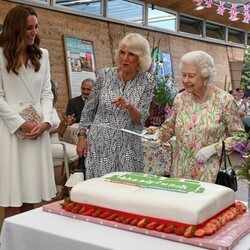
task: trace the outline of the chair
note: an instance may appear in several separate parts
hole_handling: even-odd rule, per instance
[[[63,166],[66,176],[67,180],[69,177],[69,163],[67,151],[66,146],[63,142],[61,142],[51,143],[52,149],[53,163],[54,167]],[[53,146],[58,145],[62,147],[63,156],[63,160],[62,158],[55,158],[57,157],[55,156],[59,154],[57,153],[56,155],[55,151],[57,149]]]

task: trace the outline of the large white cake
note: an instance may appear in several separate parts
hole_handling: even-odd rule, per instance
[[[139,173],[115,172],[101,177],[88,180],[80,183],[73,187],[71,191],[71,200],[78,203],[82,204],[95,206],[101,208],[113,210],[167,221],[171,221],[191,225],[199,225],[231,206],[235,203],[235,195],[234,191],[228,188],[214,184],[184,179],[174,179]]]

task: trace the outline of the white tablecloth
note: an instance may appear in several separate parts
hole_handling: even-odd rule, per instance
[[[168,249],[175,250],[201,250],[202,248],[153,237],[113,228],[99,225],[82,221],[46,212],[43,212],[41,208],[37,208],[28,212],[24,213],[5,219],[1,234],[1,250],[108,250],[153,250],[164,250]],[[248,234],[232,249],[237,250],[250,250],[250,234]]]

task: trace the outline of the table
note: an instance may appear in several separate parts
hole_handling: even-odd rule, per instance
[[[163,239],[157,238],[122,230],[86,222],[42,211],[42,208],[38,208],[33,210],[5,219],[1,234],[1,250],[85,250],[163,250],[169,249],[174,250],[200,250],[205,248],[197,247]],[[249,250],[250,244],[250,232],[232,249],[235,250]]]

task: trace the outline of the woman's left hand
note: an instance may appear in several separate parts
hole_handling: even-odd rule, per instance
[[[30,133],[25,133],[25,138],[30,139],[35,139],[41,136],[44,132],[45,131],[50,128],[50,124],[47,122],[43,122],[45,123],[39,123],[32,129]]]
[[[131,107],[131,103],[123,96],[120,96],[116,97],[113,101],[112,99],[112,104],[113,104],[118,107],[124,109],[129,109]]]

